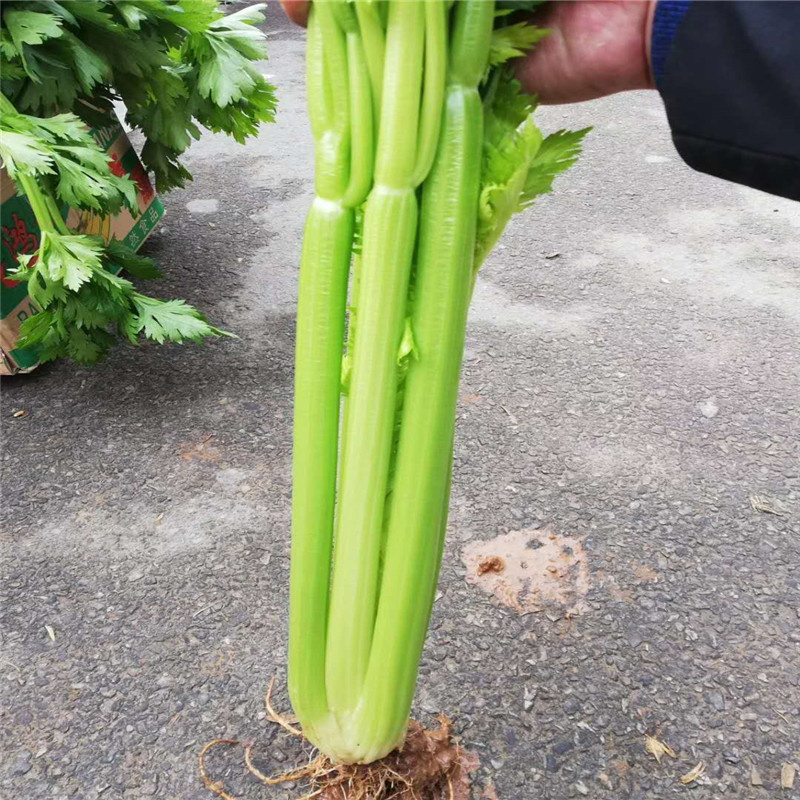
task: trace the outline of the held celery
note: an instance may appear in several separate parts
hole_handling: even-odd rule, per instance
[[[443,551],[451,482],[457,396],[469,301],[476,272],[512,214],[530,205],[575,158],[583,132],[553,134],[543,140],[532,120],[533,101],[520,95],[519,86],[503,59],[518,53],[508,42],[537,40],[537,31],[496,34],[507,20],[491,0],[318,0],[312,6],[308,46],[309,112],[315,141],[317,194],[308,216],[301,266],[297,337],[289,685],[293,704],[307,737],[336,762],[371,762],[403,743]],[[354,254],[347,353],[343,355],[348,276]]]

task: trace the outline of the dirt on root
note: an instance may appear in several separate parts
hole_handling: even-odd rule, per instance
[[[322,800],[387,800],[391,798],[413,800],[469,800],[471,796],[471,784],[469,773],[478,767],[477,757],[451,740],[450,720],[440,716],[438,729],[428,730],[416,721],[411,721],[403,748],[370,765],[341,765],[321,780],[312,778]]]
[[[269,787],[296,780],[306,785],[300,800],[462,800],[471,800],[470,773],[480,765],[477,756],[464,748],[452,738],[450,720],[440,715],[438,727],[430,730],[414,720],[410,721],[406,738],[402,748],[371,764],[337,764],[320,754],[306,765],[272,776],[265,775],[252,763],[253,744],[243,744],[245,766],[253,777]],[[206,771],[205,757],[209,750],[218,745],[239,745],[236,740],[215,740],[205,745],[199,756],[200,773],[204,786],[223,800],[236,800],[219,781],[213,781]],[[291,728],[292,735],[301,735],[297,729]]]

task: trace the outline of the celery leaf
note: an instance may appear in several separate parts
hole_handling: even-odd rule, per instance
[[[520,198],[520,207],[524,208],[533,203],[536,197],[551,191],[553,180],[558,174],[567,170],[577,161],[581,151],[581,143],[592,128],[586,128],[578,131],[569,131],[561,130],[547,136],[543,141],[535,157],[531,163],[523,191]]]
[[[143,277],[156,277],[151,260],[140,257],[121,243],[114,241],[106,245],[99,237],[83,235],[63,235],[47,231],[43,233],[39,250],[35,254],[19,257],[20,267],[8,277],[28,281],[29,295],[41,311],[23,322],[18,347],[34,348],[42,362],[67,355],[80,363],[93,363],[103,358],[120,335],[135,344],[143,337],[158,342],[200,341],[203,337],[230,335],[212,326],[199,311],[181,300],[160,300],[138,292],[130,281],[114,273],[122,268]]]
[[[522,56],[550,33],[550,31],[524,22],[495,28],[492,32],[490,44],[489,65],[494,66],[502,64],[511,59]]]
[[[132,339],[141,332],[148,338],[160,343],[167,341],[181,343],[186,340],[198,342],[205,337],[215,335],[223,335],[222,331],[212,326],[200,312],[182,300],[171,300],[163,301],[134,292],[131,298],[136,311],[128,318],[125,330]]]
[[[484,100],[484,143],[474,270],[478,269],[499,239],[513,214],[523,210],[532,204],[537,197],[551,190],[553,178],[574,164],[580,151],[580,144],[589,129],[572,132],[559,131],[544,138],[533,120],[536,98],[522,94],[520,85],[508,68],[500,67],[492,70]]]
[[[4,125],[0,131],[0,157],[10,176],[14,178],[20,175],[41,175],[53,172],[53,159],[51,150],[29,133],[25,133],[11,130]]]
[[[18,53],[24,58],[23,49],[25,45],[39,45],[47,40],[59,37],[62,33],[62,21],[52,14],[12,8],[4,12],[3,19],[4,25]],[[7,44],[3,51],[8,55]]]

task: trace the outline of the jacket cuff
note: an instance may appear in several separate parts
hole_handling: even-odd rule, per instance
[[[653,17],[651,43],[651,70],[657,86],[660,91],[665,65],[676,33],[691,3],[691,0],[658,0]]]

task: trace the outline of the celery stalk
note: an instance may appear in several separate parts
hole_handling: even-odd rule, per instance
[[[327,684],[330,708],[342,718],[344,727],[358,704],[369,657],[377,598],[384,506],[394,426],[396,383],[396,358],[405,319],[405,303],[417,225],[417,200],[411,178],[416,160],[416,136],[408,136],[408,129],[416,131],[419,112],[423,59],[424,29],[421,3],[391,0],[387,32],[385,78],[375,173],[375,186],[365,204],[358,313],[359,335],[353,351],[347,417],[338,503],[327,649]]]
[[[481,71],[471,75],[459,62],[466,55],[455,49],[451,54],[451,80],[447,87],[440,144],[433,170],[424,184],[415,279],[412,324],[419,358],[410,362],[406,378],[383,572],[359,726],[374,742],[401,741],[414,689],[417,668],[430,614],[441,553],[440,529],[446,524],[445,497],[448,493],[457,392],[472,279],[472,255],[475,245],[482,139],[482,108],[477,86]],[[493,14],[492,4],[481,1],[457,5],[456,30],[465,27],[486,31],[481,54],[478,34],[469,37],[470,52],[466,56],[482,64],[486,58]]]
[[[372,178],[362,167],[365,159],[371,164],[372,133],[350,136],[350,89],[353,107],[365,118],[371,130],[371,101],[367,93],[365,108],[363,85],[358,76],[364,73],[363,57],[357,42],[348,44],[329,3],[320,3],[310,13],[308,58],[309,108],[316,145],[317,195],[307,216],[299,285],[295,372],[292,528],[292,564],[290,582],[289,694],[311,740],[320,741],[316,727],[325,728],[329,710],[324,679],[328,620],[328,577],[330,573],[336,486],[340,393],[340,366],[344,335],[347,286],[353,238],[355,206],[364,200]],[[351,170],[351,142],[360,166]]]

